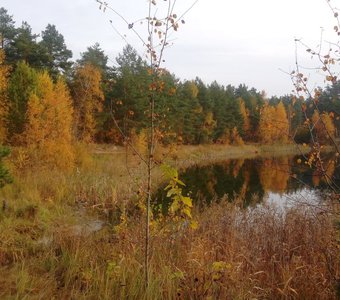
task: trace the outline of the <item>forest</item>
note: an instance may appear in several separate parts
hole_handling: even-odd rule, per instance
[[[76,61],[63,36],[54,24],[47,24],[45,30],[35,34],[27,21],[18,26],[10,12],[0,7],[0,299],[336,299],[340,296],[339,213],[338,165],[340,130],[340,80],[330,76],[326,86],[317,88],[305,98],[296,93],[268,97],[265,90],[201,80],[199,76],[190,80],[179,79],[172,71],[153,64],[139,54],[132,45],[127,44],[114,59],[113,65],[99,43],[91,44]],[[299,204],[280,213],[268,205],[265,198],[268,194],[294,193],[303,189],[316,190],[315,195],[325,201],[312,207],[302,195]],[[176,15],[170,14],[167,19],[177,31]],[[157,56],[149,45],[151,60]],[[303,82],[306,78],[299,72],[296,77]]]
[[[87,48],[76,62],[72,62],[72,53],[65,44],[63,35],[57,30],[55,25],[48,24],[45,30],[39,34],[32,33],[31,27],[24,21],[20,27],[16,27],[13,19],[4,8],[1,8],[1,71],[2,81],[1,142],[13,145],[30,145],[39,144],[42,138],[56,139],[58,134],[63,136],[63,145],[70,144],[73,140],[89,143],[108,143],[122,145],[124,141],[113,120],[123,129],[125,138],[133,139],[142,138],[147,125],[147,114],[148,100],[146,90],[150,89],[151,76],[147,64],[137,53],[132,46],[127,45],[115,59],[116,63],[114,67],[108,65],[108,58],[98,43]],[[309,133],[304,123],[301,101],[288,96],[267,98],[265,92],[242,85],[237,87],[216,83],[206,84],[197,77],[192,80],[182,81],[169,71],[163,69],[160,84],[154,87],[159,93],[156,110],[158,126],[161,143],[168,144],[173,142],[181,144],[240,144],[249,142],[272,143],[285,143],[289,141],[309,142]],[[329,131],[333,136],[339,131],[339,104],[336,100],[340,87],[340,82],[320,91],[319,103],[320,111]],[[65,114],[74,117],[58,125],[63,128],[54,127],[52,118],[58,118]],[[306,101],[308,117],[317,119],[311,104]],[[48,108],[55,101],[59,102],[60,110],[48,113]],[[38,123],[42,115],[51,120],[50,127]],[[323,136],[320,125],[317,134]]]

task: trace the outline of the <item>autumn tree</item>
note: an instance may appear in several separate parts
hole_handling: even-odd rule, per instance
[[[270,143],[274,140],[275,128],[274,130],[275,122],[274,124],[275,112],[275,108],[267,103],[266,103],[261,110],[260,116],[260,120],[258,129],[258,133],[260,141],[266,144]]]
[[[147,155],[144,159],[136,150],[135,153],[145,165],[146,171],[144,192],[145,202],[145,253],[144,257],[145,275],[145,286],[147,290],[149,286],[149,279],[150,241],[150,224],[152,211],[151,207],[153,179],[153,170],[157,162],[154,157],[157,140],[157,118],[163,117],[157,113],[158,96],[160,91],[164,90],[164,83],[162,79],[162,75],[165,71],[160,67],[164,59],[164,53],[165,49],[169,44],[169,35],[179,29],[180,25],[185,23],[183,17],[192,7],[195,3],[180,17],[174,12],[176,1],[171,1],[163,2],[164,6],[161,10],[163,13],[162,18],[157,16],[159,6],[163,6],[155,1],[148,1],[148,15],[144,20],[147,25],[146,30],[146,39],[143,38],[134,27],[134,22],[130,23],[119,13],[105,2],[100,0],[97,1],[103,11],[109,10],[118,16],[139,39],[146,48],[148,62],[146,71],[149,79],[148,88],[139,91],[146,99],[147,108],[144,112],[147,117],[147,135],[148,139],[147,146]],[[190,197],[183,197],[181,190],[178,186],[182,183],[178,180],[177,171],[170,171],[167,174],[171,176],[170,186],[173,200],[177,205],[178,209],[183,203],[183,199],[192,206]],[[121,131],[126,142],[132,147],[125,133]],[[191,218],[190,210],[187,216]],[[121,65],[125,65],[123,60]],[[118,103],[122,101],[118,99]]]
[[[340,103],[339,99],[340,91],[340,80],[337,80],[337,81],[326,87],[322,92],[318,100],[318,107],[321,112],[326,112],[330,115],[333,120],[335,127],[336,131],[335,135],[338,136],[340,135]]]
[[[94,138],[96,130],[96,114],[102,110],[104,95],[101,86],[101,72],[95,67],[87,63],[86,65],[77,67],[75,71],[72,86],[72,91],[74,103],[76,131],[76,135],[79,140],[88,143],[92,142]]]
[[[8,80],[9,72],[10,68],[4,63],[5,61],[5,56],[4,52],[1,48],[0,51],[0,144],[2,144],[5,140],[7,136],[7,126],[8,104]]]
[[[295,94],[296,98],[302,99],[301,109],[303,113],[304,120],[304,124],[308,131],[310,138],[311,151],[306,157],[306,163],[312,168],[314,168],[314,173],[320,174],[326,181],[330,189],[332,189],[335,195],[339,193],[339,186],[333,179],[328,176],[325,162],[323,158],[322,147],[324,143],[331,144],[334,150],[333,157],[335,161],[340,154],[339,145],[335,138],[337,128],[333,124],[334,118],[338,127],[340,118],[338,109],[339,107],[339,101],[338,86],[339,74],[338,70],[339,66],[340,26],[339,12],[333,1],[329,0],[325,3],[330,7],[330,16],[334,16],[334,25],[332,29],[334,35],[329,37],[327,41],[324,38],[324,34],[322,31],[319,44],[315,47],[310,47],[306,42],[299,39],[295,39],[296,51],[297,54],[299,48],[303,48],[314,61],[314,65],[313,70],[317,70],[318,75],[322,75],[324,81],[328,86],[324,92],[319,88],[315,88],[309,81],[310,74],[304,74],[305,70],[300,64],[298,54],[295,61],[296,68],[290,74],[295,90]]]
[[[289,126],[287,114],[286,110],[282,102],[280,101],[275,108],[275,120],[273,120],[275,128],[276,141],[283,143],[287,143],[289,136]]]
[[[277,106],[281,101],[285,109],[288,119],[289,129],[289,136],[293,138],[295,138],[296,133],[297,134],[301,134],[299,132],[300,128],[303,123],[303,116],[301,108],[302,102],[302,100],[291,95],[287,95],[280,97],[272,96],[269,100],[270,105],[275,106]]]
[[[244,144],[244,142],[241,136],[240,136],[238,131],[236,127],[234,127],[231,132],[231,137],[230,137],[232,144],[239,146],[243,146]]]
[[[31,158],[32,164],[45,167],[55,166],[63,170],[70,170],[74,165],[75,158],[72,143],[73,110],[72,103],[68,89],[63,79],[59,78],[55,84],[47,72],[37,74],[37,85],[35,91],[31,93],[28,102],[27,117],[27,121],[24,134]]]
[[[261,110],[260,117],[259,127],[258,131],[260,140],[264,143],[270,143],[274,142],[285,143],[288,141],[289,131],[289,125],[286,111],[284,106],[282,102],[279,102],[276,107],[270,105],[266,103]]]
[[[315,137],[315,139],[322,143],[326,143],[330,144],[331,138],[334,138],[335,134],[335,127],[333,121],[331,117],[328,113],[325,112],[320,115],[318,111],[316,110],[315,109],[313,116],[312,115],[313,130]]]
[[[244,132],[243,135],[248,141],[253,141],[253,142],[257,141],[258,137],[258,130],[260,119],[260,115],[261,109],[265,103],[265,101],[262,93],[258,91],[254,88],[248,88],[245,84],[241,84],[236,88],[230,87],[229,89],[231,90],[235,98],[241,98],[244,102],[247,113],[249,119],[250,127],[250,132]]]

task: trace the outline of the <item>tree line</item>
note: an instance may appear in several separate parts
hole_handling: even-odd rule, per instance
[[[0,95],[1,99],[0,114],[0,143],[18,146],[25,146],[36,150],[48,159],[50,152],[62,153],[65,158],[62,164],[69,165],[74,159],[71,145],[74,141],[104,143],[124,144],[127,139],[133,140],[144,139],[147,133],[148,121],[149,93],[156,91],[157,99],[155,103],[157,138],[163,144],[175,143],[180,144],[203,144],[212,143],[241,145],[246,142],[275,143],[285,143],[291,140],[308,143],[310,136],[304,115],[305,111],[314,125],[314,133],[322,139],[326,139],[325,129],[335,137],[339,132],[339,102],[340,82],[335,83],[320,92],[319,101],[319,112],[314,112],[308,100],[297,99],[290,95],[267,98],[265,94],[242,84],[237,87],[230,85],[224,86],[215,81],[208,85],[198,77],[193,80],[181,80],[164,68],[156,82],[152,80],[152,72],[146,63],[133,47],[128,44],[116,58],[116,67],[108,66],[108,58],[98,43],[87,48],[78,61],[72,61],[72,51],[67,48],[62,34],[58,32],[55,25],[48,24],[40,35],[32,33],[30,25],[25,21],[17,28],[12,17],[5,8],[0,8]]]

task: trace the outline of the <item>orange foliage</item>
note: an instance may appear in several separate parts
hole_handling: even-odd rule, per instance
[[[96,125],[95,114],[103,109],[104,95],[101,86],[101,72],[95,67],[87,63],[85,66],[80,66],[76,69],[73,86],[73,96],[75,104],[75,119],[77,130],[77,135],[78,139],[87,143],[92,142],[95,134],[95,129]]]
[[[265,191],[271,191],[280,193],[285,191],[287,186],[288,181],[290,172],[288,157],[281,157],[283,158],[271,159],[265,159],[259,170],[260,180],[262,186]]]
[[[244,142],[241,136],[240,136],[236,127],[235,126],[232,130],[231,135],[231,139],[233,144],[239,146],[243,146],[244,144]]]
[[[30,157],[33,163],[39,166],[55,166],[63,170],[67,170],[73,167],[75,158],[72,143],[73,112],[71,99],[66,85],[63,80],[59,79],[55,85],[47,72],[38,74],[37,90],[31,96],[28,102],[27,119],[28,119],[24,134],[27,145],[30,151]]]
[[[236,178],[239,174],[240,170],[241,170],[244,163],[244,159],[238,159],[233,167],[232,173],[234,178]]]
[[[315,131],[314,131],[316,135],[319,142],[323,142],[323,143],[328,141],[332,138],[334,138],[335,132],[335,127],[332,118],[329,114],[325,113],[322,113],[321,118],[317,110],[315,110],[313,115],[312,117],[312,121]]]
[[[138,134],[135,129],[132,129],[130,136],[131,142],[135,150],[137,150],[142,156],[146,156],[147,154],[148,149],[147,138],[147,131],[144,129],[142,129]]]
[[[288,141],[289,129],[289,125],[287,113],[285,108],[282,102],[279,102],[275,109],[275,126],[276,130],[275,135],[275,139],[280,142],[285,143]]]
[[[4,52],[1,48],[0,51],[0,144],[4,142],[6,138],[7,133],[6,126],[7,128],[6,116],[7,118],[8,108],[7,90],[8,84],[8,78],[10,69],[9,66],[8,66],[4,64],[5,56]]]
[[[267,102],[261,110],[261,115],[259,125],[259,137],[263,143],[268,143],[277,142],[286,143],[288,140],[289,126],[287,114],[284,105],[280,101],[276,107],[268,105]]]

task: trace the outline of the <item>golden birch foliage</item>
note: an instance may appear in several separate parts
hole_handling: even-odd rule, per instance
[[[231,134],[231,138],[232,142],[234,145],[243,146],[244,144],[244,142],[241,136],[240,136],[236,127],[235,126],[232,130]]]
[[[72,102],[66,85],[60,78],[55,85],[47,72],[38,74],[38,80],[36,92],[31,95],[28,102],[27,119],[27,124],[24,133],[32,162],[37,165],[49,167],[54,166],[64,170],[72,169],[75,160],[74,151],[72,144],[72,137],[73,115]]]
[[[73,86],[73,95],[75,106],[75,118],[77,130],[77,135],[78,139],[87,143],[92,142],[95,134],[96,125],[95,114],[102,110],[104,99],[104,94],[101,87],[101,72],[95,67],[89,64],[82,66],[80,66],[76,69]]]
[[[325,112],[321,116],[323,123],[322,129],[325,131],[325,135],[327,139],[332,138],[334,138],[335,134],[335,127],[333,121],[333,120],[329,114]]]
[[[7,132],[7,124],[8,104],[7,92],[8,84],[8,78],[10,69],[9,66],[8,66],[4,64],[5,58],[4,50],[0,49],[0,144],[4,142],[6,138]]]
[[[271,143],[273,140],[275,130],[274,129],[273,123],[273,119],[275,112],[275,108],[271,106],[270,106],[266,103],[261,110],[260,116],[259,127],[258,126],[259,136],[261,142],[266,143]]]
[[[133,128],[130,135],[132,145],[142,156],[146,156],[147,154],[148,149],[147,138],[147,133],[146,129],[142,129],[138,134],[136,131],[137,130]]]
[[[276,107],[271,106],[266,103],[261,110],[259,126],[259,135],[260,139],[263,143],[267,143],[278,142],[284,143],[288,141],[289,127],[288,119],[286,111],[284,105],[280,101]]]
[[[282,102],[279,102],[275,109],[275,128],[274,126],[275,132],[275,140],[280,142],[285,143],[288,141],[289,131],[289,124],[286,110]]]
[[[326,113],[322,113],[321,118],[317,110],[315,110],[312,117],[312,121],[314,129],[314,133],[315,132],[317,137],[320,142],[325,142],[330,140],[330,138],[334,138],[335,132],[335,127],[332,119],[330,115]]]

